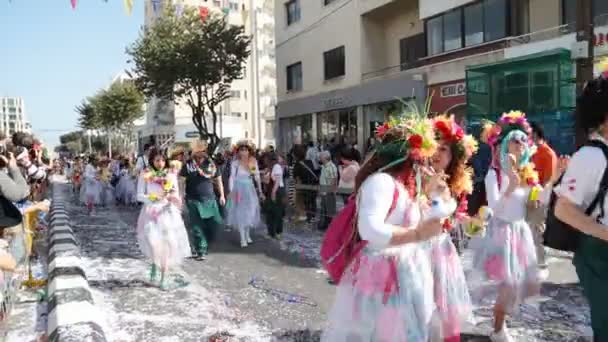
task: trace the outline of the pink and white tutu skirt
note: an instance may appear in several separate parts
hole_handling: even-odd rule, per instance
[[[494,297],[508,312],[515,310],[518,304],[522,303],[525,299],[538,294],[540,289],[538,274],[538,269],[536,252],[531,231],[525,220],[520,220],[510,223],[495,217],[489,223],[485,236],[475,243],[475,269],[476,279],[481,283],[472,295],[476,299],[488,298],[489,292],[498,291]]]
[[[430,333],[430,324],[435,305],[433,299],[433,282],[427,249],[418,245],[407,245],[402,247],[389,248],[382,251],[376,251],[366,248],[348,267],[337,288],[335,303],[329,314],[329,328],[323,333],[322,341],[332,342],[372,341],[390,342],[394,341],[407,342],[427,341]]]
[[[138,219],[137,228],[137,236],[140,248],[143,254],[155,264],[159,266],[165,265],[169,267],[180,264],[183,260],[191,255],[191,251],[187,233],[181,215],[180,210],[176,206],[165,201],[160,201],[159,203],[147,204],[143,207]]]

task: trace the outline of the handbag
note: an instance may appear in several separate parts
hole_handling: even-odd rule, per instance
[[[10,201],[6,198],[0,194],[0,229],[4,228],[11,227],[18,225],[22,223],[22,215],[18,208]]]

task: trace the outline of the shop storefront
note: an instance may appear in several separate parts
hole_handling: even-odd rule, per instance
[[[282,101],[277,104],[277,115],[279,124],[277,141],[280,151],[288,151],[295,142],[305,144],[311,141],[325,143],[329,143],[333,140],[338,143],[343,142],[357,146],[361,151],[365,150],[368,140],[373,134],[376,124],[385,120],[392,111],[394,112],[400,102],[398,99],[409,100],[413,99],[420,104],[425,103],[426,89],[424,82],[420,80],[414,80],[409,74],[402,77],[386,80],[370,81],[358,86],[286,101]]]
[[[570,56],[570,51],[565,49],[557,49],[521,57],[509,59],[496,63],[472,67],[468,67],[466,73],[466,85],[467,121],[474,133],[479,131],[484,119],[496,120],[501,113],[513,110],[520,110],[526,113],[530,121],[538,122],[543,126],[549,142],[556,150],[562,153],[570,153],[575,149],[574,138],[574,118],[573,113],[575,102],[575,85],[574,81],[575,69]]]
[[[464,125],[466,114],[466,80],[461,79],[453,81],[429,86],[429,93],[432,97],[431,104],[431,113],[436,114],[447,114],[454,115],[457,122]]]

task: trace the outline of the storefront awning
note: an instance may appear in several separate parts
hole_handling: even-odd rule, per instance
[[[546,62],[567,62],[571,63],[571,52],[567,49],[559,48],[550,50],[504,60],[497,62],[473,66],[467,66],[466,71],[482,73],[493,73],[508,69],[512,69],[516,67],[524,67],[528,65],[536,65],[539,61]]]

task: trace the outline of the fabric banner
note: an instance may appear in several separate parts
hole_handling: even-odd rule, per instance
[[[184,5],[180,3],[176,3],[178,4],[175,4],[175,14],[177,18],[179,18],[181,17],[183,13]]]
[[[71,0],[71,5],[72,9],[76,9],[77,4],[77,0]]]
[[[159,11],[161,3],[161,0],[151,0],[153,9],[153,11],[155,14]]]
[[[200,6],[199,8],[200,18],[201,16],[201,21],[204,23],[209,14],[209,10],[208,8],[204,6]]]
[[[124,0],[125,12],[126,10],[127,15],[131,15],[133,7],[133,1],[135,0]]]

